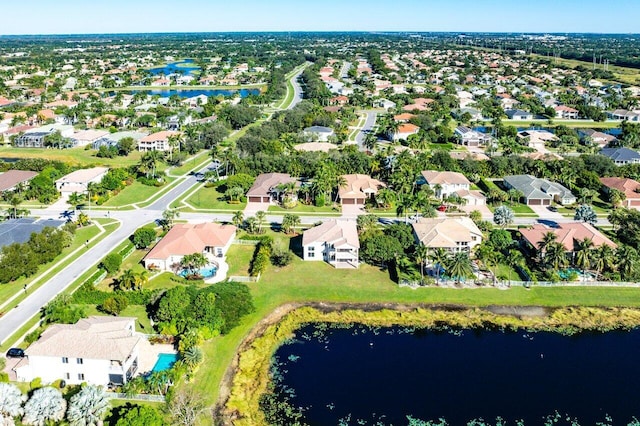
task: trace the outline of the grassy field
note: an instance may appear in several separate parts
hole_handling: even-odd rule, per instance
[[[260,320],[280,305],[293,302],[343,302],[360,304],[377,303],[422,304],[457,304],[473,306],[500,305],[530,305],[553,306],[579,305],[594,306],[640,306],[640,289],[626,288],[534,287],[528,290],[522,287],[516,287],[506,290],[491,288],[463,289],[451,289],[432,287],[416,289],[400,288],[390,280],[387,272],[362,264],[359,270],[338,270],[322,262],[304,262],[296,258],[292,264],[282,269],[270,268],[263,274],[259,283],[249,284],[257,311],[245,318],[239,326],[226,335],[212,339],[204,344],[205,361],[199,370],[194,385],[212,405],[219,395],[219,384],[242,339]],[[230,256],[229,263],[234,270],[246,269],[248,265],[237,265],[248,261],[246,256],[243,260],[240,255]],[[508,276],[508,270],[503,267],[499,272]]]
[[[231,204],[226,201],[224,194],[219,192],[216,187],[211,187],[207,188],[202,185],[198,190],[189,196],[185,201],[194,208],[200,210],[230,210],[235,211],[244,210],[246,203]]]
[[[528,206],[524,204],[520,203],[514,203],[512,204],[508,203],[503,204],[512,210],[516,216],[530,216],[537,217],[537,214]],[[492,212],[498,207],[490,204],[486,204]]]
[[[145,306],[137,305],[129,305],[120,314],[121,317],[134,317],[137,319],[136,328],[139,333],[152,334],[153,330],[148,317]],[[107,314],[99,311],[96,305],[78,305],[81,306],[87,316],[99,315],[103,316]]]
[[[630,68],[610,64],[609,69],[615,76],[617,81],[623,82],[631,85],[640,84],[640,69]],[[580,65],[591,70],[593,67],[593,62],[558,58],[557,63],[574,68]],[[534,54],[531,56],[541,59],[545,59],[547,57]],[[602,65],[597,65],[597,69],[602,69]]]
[[[86,150],[82,147],[66,149],[26,148],[2,147],[0,150],[0,157],[15,158],[43,158],[53,160],[57,160],[75,165],[90,166],[127,167],[138,163],[142,154],[136,150],[126,157],[116,157],[112,159],[106,158],[100,158],[95,156],[97,151],[92,149]]]
[[[167,182],[163,187],[158,187],[145,185],[137,181],[135,181],[130,185],[123,189],[120,193],[106,201],[102,206],[109,207],[120,207],[142,202],[148,199],[171,183],[175,179],[170,177],[166,177]]]
[[[252,245],[247,245],[233,244],[227,252],[227,257],[229,265],[228,276],[249,276],[249,265],[252,259],[256,247]]]

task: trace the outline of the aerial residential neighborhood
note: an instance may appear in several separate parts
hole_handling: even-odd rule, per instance
[[[598,34],[573,15],[585,16],[572,2],[571,20],[584,32],[500,32],[348,31],[351,5],[328,2],[325,8],[345,21],[328,32],[241,32],[176,32],[151,26],[158,13],[196,19],[215,13],[209,4],[190,11],[160,0],[136,29],[84,31],[80,21],[46,35],[0,33],[0,424],[107,425],[516,424],[551,424],[566,418],[574,424],[616,424],[639,417],[633,387],[640,372],[629,354],[640,325],[640,47],[634,34]],[[435,4],[428,14],[447,9],[446,23],[457,13],[497,25],[486,16]],[[243,5],[223,5],[215,12],[223,25],[226,16]],[[313,14],[321,26],[339,19],[324,11]],[[32,14],[43,25],[49,5],[40,4]],[[96,7],[75,2],[80,17]],[[588,393],[590,388],[608,389],[613,397]],[[413,8],[422,20],[428,11],[417,1]],[[578,402],[561,397],[585,389]],[[532,400],[524,408],[517,398],[526,392]],[[134,16],[131,5],[122,5],[123,16]],[[503,388],[473,391],[494,382]],[[399,13],[386,2],[390,21]],[[547,20],[528,20],[546,29]],[[277,1],[271,7],[288,16]]]

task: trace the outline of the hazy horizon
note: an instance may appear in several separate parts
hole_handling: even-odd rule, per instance
[[[196,33],[259,32],[429,32],[508,33],[537,33],[634,34],[640,32],[636,19],[640,14],[640,2],[632,0],[610,0],[603,9],[597,0],[539,0],[535,2],[517,3],[506,0],[460,0],[445,3],[432,0],[354,0],[348,1],[326,0],[321,3],[302,2],[291,0],[238,0],[231,5],[221,1],[183,0],[178,4],[168,0],[99,0],[88,2],[77,0],[32,0],[26,13],[23,3],[13,2],[3,6],[3,15],[7,18],[0,29],[1,36],[41,35]]]

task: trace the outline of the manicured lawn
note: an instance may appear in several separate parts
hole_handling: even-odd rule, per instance
[[[142,154],[137,151],[132,152],[126,157],[116,157],[112,159],[106,158],[100,158],[95,156],[97,151],[92,149],[86,150],[82,147],[66,149],[26,148],[2,147],[0,150],[0,157],[17,158],[44,158],[52,160],[57,160],[77,165],[90,166],[127,167],[138,163]]]
[[[229,269],[228,276],[249,276],[249,265],[252,259],[256,247],[252,245],[246,245],[234,244],[229,249],[227,253],[227,262],[229,265]]]
[[[210,160],[209,155],[209,151],[203,151],[188,159],[179,167],[174,168],[170,170],[170,174],[174,176],[179,176],[188,174],[192,170],[200,167],[207,163]]]
[[[505,205],[512,210],[516,216],[530,216],[537,217],[537,214],[528,206],[524,204],[520,203],[505,203]],[[497,205],[486,204],[492,212],[499,206]]]
[[[223,193],[220,193],[216,187],[211,187],[207,188],[202,185],[200,188],[185,200],[189,204],[195,209],[202,210],[228,210],[237,211],[244,210],[246,203],[239,202],[235,204],[231,204],[226,201]]]
[[[136,329],[139,332],[147,334],[153,334],[154,332],[147,314],[145,306],[137,305],[129,305],[118,315],[121,317],[133,317],[137,318]],[[83,308],[87,316],[91,316],[96,315],[105,316],[109,315],[98,310],[97,305],[78,305]]]
[[[454,145],[451,143],[429,143],[428,145],[428,149],[432,151],[439,150],[451,151],[454,150]]]
[[[119,194],[111,198],[104,203],[103,206],[114,207],[120,207],[145,201],[164,188],[172,182],[175,178],[167,177],[167,181],[163,187],[148,186],[136,181],[122,190]]]
[[[328,213],[337,215],[341,215],[341,210],[337,207],[329,206],[317,207],[313,205],[309,205],[298,203],[294,208],[288,209],[283,208],[279,206],[269,206],[268,210],[269,212],[285,214],[283,213],[317,213],[326,214]]]

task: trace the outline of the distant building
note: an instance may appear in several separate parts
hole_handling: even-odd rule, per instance
[[[416,222],[412,224],[413,232],[416,239],[419,243],[430,249],[434,249],[441,248],[451,252],[470,252],[476,246],[482,242],[483,234],[474,222],[469,217],[459,217],[457,218],[421,218]]]
[[[533,120],[534,117],[532,113],[526,111],[514,109],[506,109],[505,112],[509,119],[514,120],[520,120],[524,121]]]
[[[492,140],[491,136],[475,130],[473,130],[465,126],[457,126],[454,132],[456,139],[457,143],[464,146],[478,146],[483,145],[488,143]]]
[[[523,240],[532,248],[537,251],[540,243],[546,234],[550,232],[556,235],[557,239],[565,248],[566,252],[573,252],[575,249],[575,241],[582,241],[586,238],[593,242],[594,247],[599,247],[603,245],[607,245],[613,249],[617,248],[616,244],[590,224],[581,222],[576,222],[572,223],[558,223],[557,226],[552,228],[542,224],[535,224],[528,228],[523,228],[519,230]]]
[[[333,129],[323,126],[311,126],[313,127],[308,127],[303,130],[303,134],[308,138],[314,141],[324,142],[328,141],[330,137],[334,135]]]
[[[345,179],[346,184],[338,188],[338,193],[341,203],[341,204],[364,205],[367,198],[371,198],[377,193],[379,189],[386,186],[385,184],[376,179],[374,179],[367,175],[361,174],[350,174],[341,176]]]
[[[280,199],[283,193],[279,188],[281,185],[297,183],[297,179],[292,177],[288,174],[284,173],[263,173],[258,176],[251,187],[246,194],[247,200],[250,202],[263,203],[268,203],[281,201]]]
[[[181,132],[171,131],[161,131],[145,136],[138,141],[138,151],[162,151],[164,152],[173,150],[169,143],[169,137],[177,135]]]
[[[631,208],[640,209],[640,183],[632,179],[615,177],[609,177],[605,178],[600,178],[601,183],[603,184],[604,190],[607,193],[613,189],[615,189],[623,193],[627,197],[623,200],[622,205],[627,208]]]
[[[0,174],[0,192],[11,191],[15,190],[18,185],[22,184],[23,186],[27,186],[30,180],[39,174],[33,171],[10,170]]]

